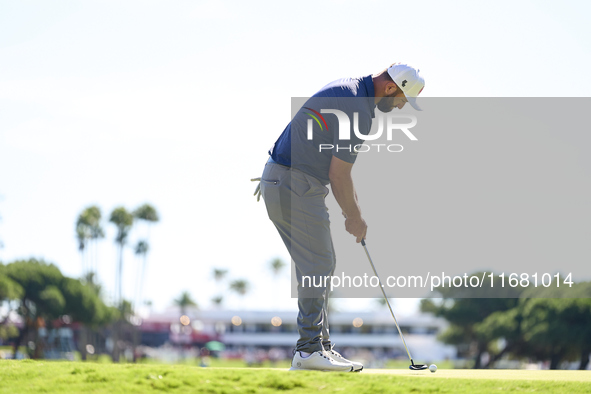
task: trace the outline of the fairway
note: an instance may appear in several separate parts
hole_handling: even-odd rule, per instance
[[[582,393],[591,391],[591,374],[587,371],[448,370],[415,372],[407,370],[367,370],[360,373],[330,373],[264,368],[205,368],[183,365],[100,364],[96,363],[0,360],[0,393],[63,393],[67,392],[122,393],[169,392],[198,393],[299,393],[322,392],[357,393],[406,393],[410,392],[467,393],[480,393],[518,391],[542,393]]]

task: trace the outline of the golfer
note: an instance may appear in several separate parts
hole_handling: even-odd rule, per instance
[[[317,284],[326,276],[331,276],[335,270],[336,258],[331,236],[329,216],[325,201],[329,184],[345,218],[345,228],[359,242],[366,237],[368,227],[362,215],[351,174],[352,167],[357,157],[355,146],[364,142],[357,136],[369,134],[376,107],[383,112],[390,112],[395,108],[402,109],[408,101],[415,109],[420,110],[415,99],[424,87],[424,80],[416,69],[404,64],[397,63],[377,74],[356,78],[341,79],[330,83],[308,99],[285,129],[269,152],[270,156],[255,193],[263,196],[269,217],[276,227],[294,262],[298,286],[298,302],[299,312],[297,320],[299,335],[290,370],[357,371],[363,370],[363,365],[346,359],[334,350],[330,340],[327,313],[329,291],[326,286],[315,287],[302,282],[302,277],[314,278]],[[339,126],[344,114],[349,118],[351,127],[350,133],[339,133]],[[348,134],[348,138],[341,138],[341,134]]]

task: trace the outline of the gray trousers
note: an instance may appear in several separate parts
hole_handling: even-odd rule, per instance
[[[261,190],[269,217],[276,227],[294,262],[298,286],[298,302],[299,312],[297,320],[299,335],[296,350],[310,353],[332,347],[329,337],[328,312],[328,302],[329,290],[324,284],[324,277],[333,275],[336,262],[335,253],[331,236],[328,210],[325,203],[325,198],[329,191],[319,180],[298,170],[293,169],[268,161],[261,178]],[[305,275],[311,279],[301,280]]]

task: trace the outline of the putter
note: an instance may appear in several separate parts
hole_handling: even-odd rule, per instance
[[[411,363],[409,367],[410,370],[424,370],[428,368],[428,366],[424,364],[415,364],[410,353],[404,338],[401,330],[398,324],[392,308],[387,297],[382,284],[379,276],[376,270],[369,253],[364,239],[362,239],[361,243],[365,250],[365,252],[372,267],[373,271],[375,275],[378,279],[380,288],[393,318],[397,329],[400,336],[404,345],[406,351]]]

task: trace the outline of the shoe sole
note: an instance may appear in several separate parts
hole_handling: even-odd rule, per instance
[[[362,366],[358,369],[353,369],[356,367],[354,366],[353,366],[350,372],[361,372],[363,369],[363,365],[360,365]],[[344,361],[338,360],[336,361],[343,362],[350,362],[350,361],[345,359]]]
[[[292,367],[288,370],[291,371],[312,371],[331,372],[358,372],[362,370],[364,368],[362,368],[359,370],[355,371],[353,365],[349,371],[345,370],[336,370],[326,369],[322,370],[318,369],[312,369],[298,368]]]

